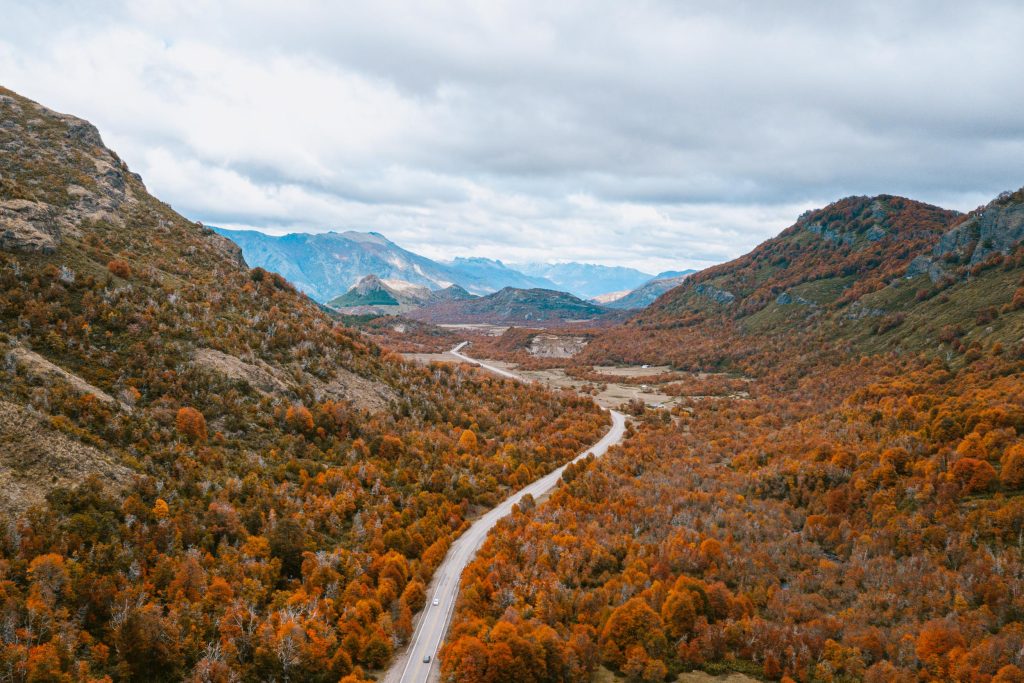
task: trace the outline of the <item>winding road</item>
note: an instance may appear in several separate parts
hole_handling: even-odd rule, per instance
[[[445,636],[456,602],[461,574],[495,524],[511,512],[513,506],[527,493],[537,498],[556,487],[566,466],[564,465],[517,492],[476,520],[451,546],[447,554],[435,573],[427,594],[427,605],[419,616],[417,625],[409,645],[404,652],[398,654],[383,679],[388,683],[402,683],[425,682],[439,679],[437,654]],[[620,413],[611,409],[612,426],[602,439],[570,462],[575,462],[591,454],[599,457],[622,439],[625,429],[625,417]],[[499,375],[521,381],[530,381],[508,371],[480,362],[461,353],[467,342],[462,342],[450,351],[453,356]],[[424,661],[429,656],[430,662]]]

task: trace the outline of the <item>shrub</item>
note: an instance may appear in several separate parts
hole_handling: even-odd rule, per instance
[[[126,279],[130,277],[132,273],[130,265],[125,260],[115,259],[108,262],[107,267],[108,271],[112,274],[123,279]]]

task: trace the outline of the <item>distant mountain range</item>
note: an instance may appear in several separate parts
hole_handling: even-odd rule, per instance
[[[478,293],[481,288],[488,293],[507,287],[523,289],[537,288],[548,289],[564,289],[555,282],[540,276],[531,276],[514,267],[505,264],[501,261],[479,257],[457,257],[446,265],[453,270],[463,279],[459,282],[472,282],[480,289],[466,288]]]
[[[414,319],[436,323],[481,323],[543,326],[574,321],[589,321],[608,316],[611,311],[568,293],[547,289],[520,289],[508,287],[486,296],[432,305],[410,311],[407,315]]]
[[[356,232],[297,233],[274,237],[258,231],[212,228],[236,243],[241,248],[247,264],[279,273],[315,300],[325,303],[344,296],[367,275],[374,275],[389,286],[398,286],[395,282],[400,281],[435,291],[457,285],[470,294],[485,295],[505,288],[559,290],[586,299],[613,292],[627,293],[651,280],[652,276],[635,269],[578,263],[509,265],[499,260],[475,257],[439,262],[402,248],[377,232]]]
[[[298,233],[275,237],[256,231],[241,231],[213,228],[241,247],[246,262],[252,267],[259,267],[279,273],[315,300],[325,302],[348,291],[366,275],[372,274],[382,279],[397,279],[434,289],[441,289],[457,283],[467,286],[456,271],[432,260],[401,248],[378,233],[349,231],[342,233],[332,232],[312,234]],[[474,283],[469,289],[484,293],[494,290],[479,287]]]
[[[610,292],[619,291],[630,291],[642,285],[656,276],[632,268],[572,262],[551,264],[539,263],[513,264],[515,268],[527,275],[545,279],[554,284],[551,288],[569,292],[579,297],[591,299]]]

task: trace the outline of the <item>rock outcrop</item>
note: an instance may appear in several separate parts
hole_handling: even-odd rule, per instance
[[[780,305],[794,305],[792,304],[814,307],[818,307],[818,304],[810,300],[798,295],[795,295],[788,291],[787,291],[780,294],[776,299],[776,303]]]
[[[1005,193],[983,208],[969,215],[967,219],[943,235],[933,249],[932,256],[937,259],[954,253],[972,265],[981,263],[996,253],[1007,254],[1024,239],[1024,188],[1014,193]]]
[[[934,284],[949,276],[947,272],[939,263],[934,262],[931,258],[922,255],[915,258],[909,265],[906,272],[906,278],[910,279],[922,274],[927,274]]]
[[[732,303],[736,298],[735,294],[728,291],[709,284],[699,284],[694,288],[697,293],[717,303],[724,305]]]

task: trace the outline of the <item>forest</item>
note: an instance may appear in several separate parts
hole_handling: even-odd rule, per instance
[[[769,680],[820,681],[1020,681],[1024,648],[1024,497],[1024,394],[1021,390],[1024,348],[993,347],[959,368],[924,355],[864,358],[853,365],[820,362],[813,373],[798,365],[779,366],[755,381],[748,399],[693,400],[671,411],[647,411],[623,446],[599,461],[573,467],[547,503],[524,505],[498,527],[464,577],[464,588],[442,664],[450,681],[587,681],[602,665],[634,681],[660,681],[681,670],[738,671]]]

